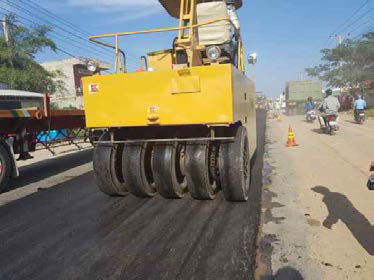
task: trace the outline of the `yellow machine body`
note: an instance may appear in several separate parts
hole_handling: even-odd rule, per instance
[[[172,69],[173,59],[172,55],[172,50],[162,50],[164,51],[160,51],[149,53],[148,53],[147,57],[148,67],[152,68],[155,71],[164,70],[168,70]]]
[[[205,124],[215,125],[222,124],[229,125],[239,120],[243,121],[245,116],[248,117],[253,108],[253,84],[249,79],[230,64],[224,64],[176,70],[166,70],[150,72],[127,73],[101,76],[83,77],[84,100],[86,109],[86,119],[88,127],[121,127],[159,125],[182,125]],[[155,113],[159,117],[156,123],[150,122],[148,116]],[[94,91],[89,89],[93,87],[97,89]]]
[[[152,197],[158,192],[166,198],[182,198],[187,189],[196,200],[213,200],[218,190],[218,185],[222,187],[226,201],[247,201],[249,197],[250,173],[251,159],[256,150],[256,114],[254,98],[255,89],[254,84],[245,74],[244,51],[236,12],[243,4],[242,0],[229,1],[195,0],[159,0],[170,15],[179,19],[177,27],[99,35],[89,37],[92,42],[113,49],[115,53],[114,74],[102,75],[93,68],[94,63],[88,64],[96,75],[82,78],[86,123],[87,128],[108,129],[96,142],[93,164],[97,182],[101,191],[108,195],[122,195],[129,192],[141,197]],[[127,72],[125,52],[119,46],[120,37],[143,34],[170,32],[177,31],[171,49],[149,53],[147,57],[143,56],[136,72]],[[110,38],[114,39],[114,43],[107,42]]]
[[[193,125],[226,126],[239,122],[247,127],[248,135],[253,146],[256,147],[256,129],[254,97],[254,83],[245,75],[230,64],[205,66],[176,70],[165,70],[150,72],[127,73],[101,76],[86,77],[82,79],[86,119],[86,125],[91,128],[134,127]]]

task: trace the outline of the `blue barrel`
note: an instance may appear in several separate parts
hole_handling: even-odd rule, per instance
[[[67,137],[67,131],[66,129],[63,129],[59,130],[53,130],[49,131],[41,132],[36,135],[37,142],[42,143],[49,143],[58,141],[62,141],[63,139]]]

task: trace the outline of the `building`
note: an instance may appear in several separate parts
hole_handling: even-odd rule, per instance
[[[46,62],[41,64],[47,71],[58,71],[62,74],[56,79],[61,81],[64,83],[65,89],[63,92],[58,92],[54,93],[51,97],[51,103],[57,105],[60,109],[67,108],[74,108],[83,109],[83,100],[81,86],[80,82],[82,77],[89,76],[93,74],[87,69],[86,64],[89,59],[85,58],[70,58],[66,59],[55,61]],[[99,66],[101,70],[108,70],[111,64],[103,62],[99,62]]]
[[[7,84],[3,83],[0,82],[0,90],[10,89],[9,88],[9,86]]]

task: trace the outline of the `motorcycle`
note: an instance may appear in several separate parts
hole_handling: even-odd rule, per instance
[[[356,110],[355,115],[355,119],[356,123],[361,124],[363,124],[365,120],[365,111],[363,110]]]
[[[309,111],[306,114],[306,121],[312,123],[316,120],[317,117],[315,111],[313,110]]]
[[[369,177],[368,181],[367,186],[369,190],[374,190],[374,173]],[[374,162],[371,163],[370,171],[373,172],[374,172]]]
[[[328,114],[324,116],[323,117],[325,124],[324,128],[322,125],[322,127],[323,129],[326,134],[333,135],[335,131],[337,131],[339,128],[337,122],[337,118],[339,117],[335,114]]]

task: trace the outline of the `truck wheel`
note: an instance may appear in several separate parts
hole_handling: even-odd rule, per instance
[[[4,146],[0,144],[0,193],[6,191],[9,187],[10,182],[12,173],[12,166],[10,156],[7,150]]]
[[[220,175],[222,190],[227,201],[242,202],[247,201],[249,192],[251,171],[251,163],[249,151],[249,144],[246,127],[241,126],[237,129],[234,142],[222,143],[221,146],[219,162],[219,177]]]
[[[121,160],[122,162],[123,145],[118,144],[114,145],[100,144],[100,143],[96,145],[94,151],[93,162],[94,172],[97,184],[101,192],[111,196],[123,196],[128,193],[122,174],[122,167]],[[110,138],[109,133],[104,133],[100,138],[101,141],[108,141]]]

